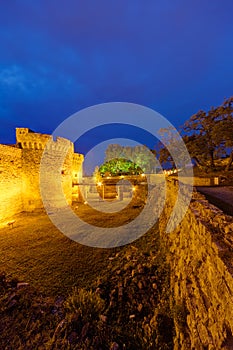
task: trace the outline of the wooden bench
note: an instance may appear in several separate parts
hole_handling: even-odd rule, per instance
[[[13,220],[8,222],[7,221],[7,226],[11,227],[12,229],[15,222],[15,220]]]

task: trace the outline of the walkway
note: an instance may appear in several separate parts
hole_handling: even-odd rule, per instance
[[[233,216],[233,186],[220,186],[218,187],[196,187],[198,191],[204,194],[209,201],[210,202],[218,207],[222,210],[227,214]]]

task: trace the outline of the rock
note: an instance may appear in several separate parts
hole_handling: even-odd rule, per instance
[[[100,315],[100,320],[105,323],[107,322],[107,316],[105,315]]]
[[[143,284],[140,280],[138,283],[138,288],[141,289],[143,288]]]
[[[8,302],[7,300],[8,303],[13,299],[17,297],[15,292],[14,292],[11,294],[10,295],[8,298]]]
[[[127,254],[126,257],[127,260],[130,261],[132,257],[131,254]]]
[[[76,341],[78,337],[78,334],[74,331],[68,336],[68,340],[70,344],[74,344]]]
[[[226,226],[225,227],[225,232],[226,234],[231,233],[233,233],[233,224],[231,224]]]
[[[23,288],[29,286],[29,283],[22,282],[18,282],[20,283],[17,283],[17,289]]]
[[[141,312],[143,308],[143,305],[140,303],[137,308],[139,312]]]
[[[90,324],[88,321],[83,327],[81,333],[81,339],[84,339],[86,336],[88,332],[90,325]]]
[[[5,286],[6,282],[6,277],[5,272],[1,272],[3,273],[0,273],[0,284],[3,286]]]
[[[111,345],[110,350],[119,350],[120,349],[119,345],[115,342]]]
[[[64,301],[64,297],[60,296],[58,296],[55,301],[55,306],[57,307],[61,307]]]
[[[139,274],[143,274],[144,272],[144,268],[141,264],[139,267],[138,265],[138,272]]]
[[[123,296],[123,288],[121,285],[118,289],[118,296],[121,297]]]
[[[97,294],[101,294],[101,290],[102,292],[101,288],[97,287],[99,288],[96,288],[95,293]]]
[[[12,309],[16,306],[17,302],[17,301],[18,300],[14,299],[10,301],[8,305],[8,310]]]
[[[57,326],[56,328],[53,336],[56,337],[61,331],[66,323],[66,321],[64,318]]]
[[[130,319],[134,319],[135,318],[135,314],[133,314],[129,316]]]

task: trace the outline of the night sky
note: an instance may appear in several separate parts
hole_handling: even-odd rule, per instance
[[[121,101],[140,104],[155,109],[177,127],[200,109],[208,110],[212,106],[217,106],[223,102],[224,98],[232,95],[233,70],[232,66],[233,58],[233,0],[112,0],[75,0],[71,1],[51,0],[13,0],[1,2],[0,11],[0,143],[15,143],[15,127],[28,127],[37,132],[50,133],[66,118],[81,109],[100,103]],[[85,153],[85,138],[79,148]],[[98,133],[92,133],[98,144]]]

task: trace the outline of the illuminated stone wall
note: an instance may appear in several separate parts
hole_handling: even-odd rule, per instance
[[[0,221],[2,221],[9,217],[10,217],[23,210],[22,201],[22,150],[11,146],[1,145],[0,143]]]
[[[46,176],[50,176],[55,168],[59,175],[55,178],[62,184],[62,189],[68,205],[72,203],[72,198],[73,186],[80,182],[82,175],[82,171],[83,155],[74,153],[74,148],[73,143],[68,140],[59,137],[54,141],[52,136],[32,132],[29,128],[16,128],[16,146],[8,146],[0,145],[0,221],[7,219],[22,211],[31,211],[43,208],[40,189],[40,183],[41,161],[45,148],[48,150],[49,158],[49,162],[46,171]],[[62,158],[64,160],[57,168],[57,160]],[[52,190],[51,185],[48,191]]]
[[[219,209],[208,203],[204,196],[194,191],[192,200],[183,220],[172,233],[166,233],[166,226],[177,197],[177,184],[173,182],[167,182],[167,202],[163,213],[160,218],[160,232],[167,254],[167,259],[171,267],[171,281],[172,297],[171,304],[174,315],[176,328],[175,350],[199,350],[233,349],[233,262],[232,258],[233,244],[233,218],[222,213]],[[184,194],[187,188],[183,186],[182,190]]]

